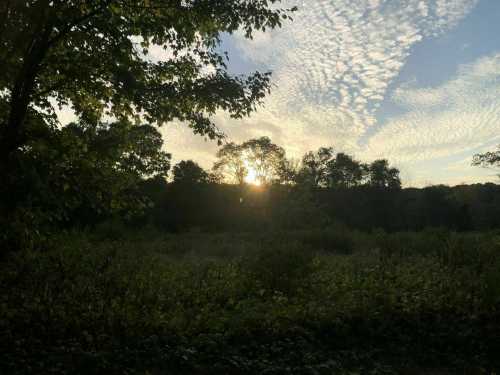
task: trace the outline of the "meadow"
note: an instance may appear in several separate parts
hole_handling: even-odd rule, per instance
[[[39,249],[12,254],[0,266],[0,372],[7,374],[39,373],[64,374],[365,374],[494,374],[500,367],[500,232],[456,233],[438,229],[388,234],[382,231],[360,232],[340,227],[289,232],[205,233],[164,234],[153,230],[131,231],[104,225],[92,233],[74,232],[53,237]]]
[[[0,0],[0,374],[139,374],[143,375],[254,374],[481,374],[500,374],[500,189],[491,172],[473,172],[468,165],[500,170],[500,148],[488,151],[497,138],[499,56],[495,39],[493,1],[452,0],[359,1],[206,0]],[[461,28],[470,12],[474,27]]]

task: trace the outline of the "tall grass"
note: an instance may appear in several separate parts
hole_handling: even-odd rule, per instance
[[[496,355],[500,350],[500,241],[496,234],[457,234],[440,231],[388,234],[381,232],[366,234],[335,228],[330,230],[266,234],[234,234],[136,235],[132,237],[106,239],[101,235],[75,234],[60,237],[45,251],[17,253],[1,265],[0,283],[4,292],[0,296],[0,369],[7,373],[214,373],[348,373],[400,373],[402,368],[422,366],[461,368],[483,368],[500,366]]]

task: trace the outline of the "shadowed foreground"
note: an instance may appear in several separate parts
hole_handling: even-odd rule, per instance
[[[493,374],[500,366],[497,354],[500,350],[500,242],[497,234],[456,234],[439,231],[387,235],[383,232],[368,234],[336,230],[254,235],[192,234],[169,236],[145,233],[125,239],[109,229],[92,235],[75,234],[57,239],[43,252],[25,252],[11,256],[2,266],[0,281],[4,292],[0,298],[0,369],[2,373],[43,373],[66,374],[82,373],[141,374],[288,374]]]

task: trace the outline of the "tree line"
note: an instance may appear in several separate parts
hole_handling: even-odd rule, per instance
[[[211,230],[252,230],[256,228],[287,228],[318,227],[333,222],[364,230],[380,228],[387,230],[418,230],[428,227],[444,227],[456,230],[489,229],[500,227],[500,203],[498,186],[493,184],[455,187],[436,186],[423,189],[402,189],[398,170],[383,159],[364,163],[342,152],[335,153],[332,147],[324,147],[306,153],[300,160],[288,159],[283,148],[275,144],[266,136],[239,143],[230,142],[219,148],[212,170],[205,170],[192,160],[184,160],[171,167],[171,155],[163,150],[163,139],[155,127],[122,120],[117,122],[92,124],[80,121],[61,128],[48,128],[38,121],[29,122],[29,131],[38,134],[17,160],[20,166],[10,201],[15,203],[16,221],[10,221],[10,238],[29,242],[35,233],[48,233],[55,229],[93,226],[104,221],[117,218],[137,226],[152,225],[162,230],[179,231],[200,228]],[[493,166],[497,163],[496,152],[474,157],[474,164]],[[25,222],[32,224],[27,230]]]
[[[334,153],[332,147],[323,147],[306,153],[299,161],[287,159],[283,149],[275,145],[266,136],[238,144],[230,143],[220,148],[211,171],[206,171],[192,160],[182,161],[173,167],[172,183],[168,183],[162,179],[150,180],[144,186],[146,194],[156,203],[145,215],[147,222],[166,230],[182,231],[194,228],[213,230],[244,230],[316,228],[337,223],[361,230],[417,231],[429,228],[444,228],[457,231],[486,230],[500,228],[500,186],[492,183],[450,187],[445,185],[402,189],[398,168],[391,167],[387,160],[376,160],[370,163],[362,163],[343,153]],[[474,156],[473,165],[498,167],[498,151]],[[250,170],[258,171],[254,176],[260,187],[244,182]]]
[[[370,163],[362,163],[346,153],[339,152],[335,154],[333,147],[322,147],[315,151],[309,151],[299,160],[287,159],[285,150],[271,141],[269,137],[264,136],[259,138],[251,139],[240,144],[228,143],[219,149],[216,155],[217,159],[209,173],[192,160],[182,161],[173,168],[173,181],[177,183],[201,183],[205,182],[243,184],[247,182],[263,186],[267,186],[275,184],[296,185],[306,185],[310,187],[335,188],[351,188],[366,185],[376,187],[394,189],[401,189],[400,173],[398,169],[390,166],[388,161],[384,159],[376,160]]]
[[[180,232],[193,230],[212,231],[246,231],[314,229],[340,224],[350,228],[365,231],[381,229],[389,232],[406,231],[418,231],[430,228],[460,231],[500,229],[500,186],[493,183],[455,186],[451,187],[442,185],[419,188],[390,189],[364,185],[351,188],[309,188],[303,185],[271,185],[264,188],[246,184],[196,183],[176,182],[168,183],[163,179],[147,180],[142,188],[144,193],[154,204],[146,209],[143,216],[132,222],[136,225],[145,225],[167,231]]]

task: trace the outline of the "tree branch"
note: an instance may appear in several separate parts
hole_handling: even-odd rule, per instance
[[[67,79],[61,79],[45,89],[45,90],[39,92],[34,95],[33,98],[40,98],[46,95],[55,90],[62,88],[68,81]]]
[[[73,28],[79,25],[95,16],[106,9],[114,0],[107,0],[98,8],[88,13],[83,15],[64,27],[59,33],[49,40],[48,45],[50,48],[72,31]]]

